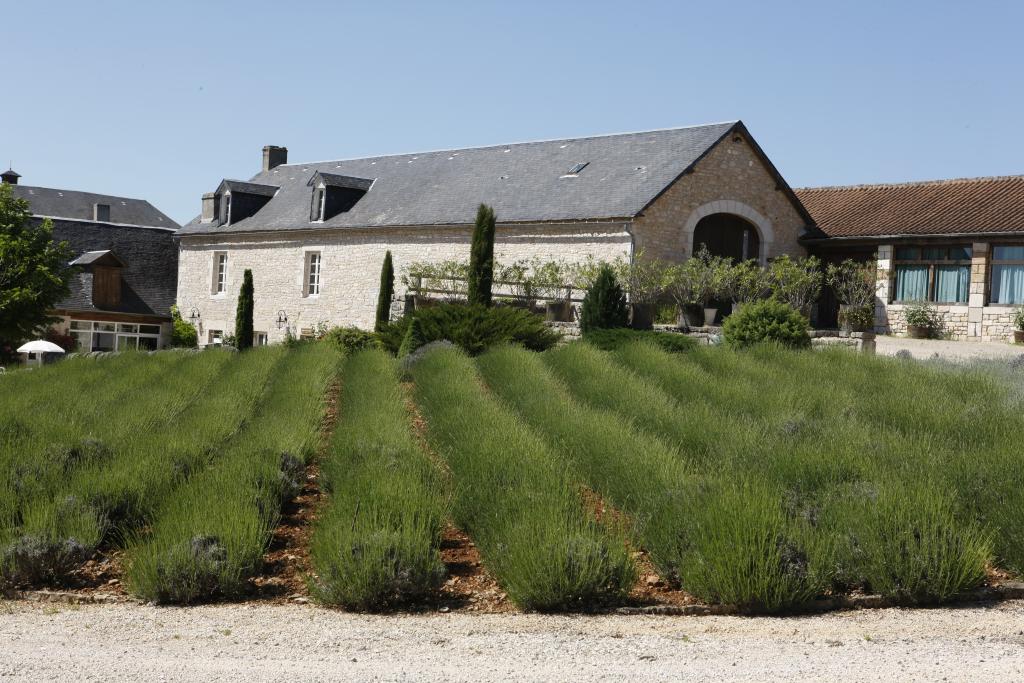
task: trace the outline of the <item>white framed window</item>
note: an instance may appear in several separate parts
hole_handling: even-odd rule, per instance
[[[257,332],[259,331],[253,333],[253,346],[268,346],[268,334],[265,332]]]
[[[218,329],[209,329],[208,332],[208,344],[214,345],[218,345],[223,344],[223,331]]]
[[[212,293],[217,294],[225,293],[227,289],[228,267],[228,256],[227,252],[214,252],[213,276],[212,280],[213,282]]]
[[[131,349],[156,350],[159,346],[161,327],[157,325],[117,323],[82,320],[71,320],[70,325],[70,333],[78,343],[78,350],[83,352],[94,351],[121,351]]]
[[[322,254],[319,252],[306,252],[305,274],[306,273],[304,290],[305,296],[316,296],[320,295],[322,259]]]
[[[321,222],[325,219],[326,189],[324,186],[317,187],[313,194],[311,213],[311,221],[316,222]]]

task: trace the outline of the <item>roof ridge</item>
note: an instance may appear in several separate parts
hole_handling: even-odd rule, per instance
[[[75,193],[93,195],[123,200],[129,200],[133,201],[144,202],[153,206],[147,199],[136,197],[130,197],[86,190],[57,188],[51,187],[26,185],[20,183],[15,187],[29,189],[46,190],[64,193]]]
[[[742,121],[739,119],[708,123],[634,131],[601,134],[576,137],[568,137],[541,139],[464,147],[448,148],[388,154],[331,159],[282,164],[275,166],[273,170],[289,166],[294,167],[309,166],[320,164],[369,159],[378,159],[407,156],[433,154],[449,152],[458,152],[525,145],[567,141],[577,141],[611,137],[675,131],[726,125],[734,125]]]
[[[807,192],[845,190],[863,190],[930,186],[973,183],[1019,180],[1024,180],[1024,174],[1019,175],[1008,175],[968,177],[914,181],[867,184],[837,185],[793,188],[795,192]]]

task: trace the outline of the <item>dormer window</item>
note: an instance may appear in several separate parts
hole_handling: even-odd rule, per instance
[[[114,310],[120,308],[122,297],[122,271],[125,266],[124,262],[111,251],[107,250],[85,252],[68,265],[82,267],[86,272],[91,274],[92,286],[91,298],[93,307],[99,309]]]
[[[367,192],[375,180],[316,171],[308,184],[314,188],[312,193],[310,215],[311,222],[323,222],[352,209]]]
[[[213,201],[213,207],[219,207],[219,223],[226,226],[242,221],[254,215],[273,198],[279,187],[232,180],[224,180],[218,188]]]

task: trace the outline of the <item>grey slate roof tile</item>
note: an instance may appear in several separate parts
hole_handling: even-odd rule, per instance
[[[224,228],[194,219],[178,234],[342,228],[471,224],[480,203],[491,204],[502,223],[594,220],[635,216],[739,122],[728,122],[699,126],[644,132],[301,164],[287,164],[255,175],[250,182],[281,188],[257,214]],[[311,190],[306,183],[318,172],[375,180],[369,192],[351,209],[315,226],[308,220]],[[589,163],[576,177],[562,178],[576,163]]]
[[[12,185],[13,195],[30,202],[34,215],[93,221],[93,204],[106,204],[110,206],[110,222],[124,224],[158,227],[175,230],[179,227],[175,221],[144,200],[85,192],[21,185]]]

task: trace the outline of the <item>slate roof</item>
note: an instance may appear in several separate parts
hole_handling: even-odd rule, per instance
[[[29,201],[34,215],[92,221],[94,216],[93,204],[106,204],[110,206],[110,223],[158,227],[173,230],[178,229],[178,224],[147,201],[143,200],[71,190],[66,190],[20,185],[11,185],[14,196]]]
[[[227,179],[223,181],[218,189],[219,192],[225,187],[229,189],[233,192],[238,192],[242,193],[273,197],[277,191],[277,186]]]
[[[97,251],[89,251],[82,254],[70,262],[70,265],[77,265],[81,266],[92,265],[104,260],[122,267],[126,264],[110,250],[99,250]]]
[[[165,230],[142,229],[135,226],[53,219],[55,239],[68,242],[79,266],[70,283],[70,295],[55,307],[60,310],[113,312],[159,316],[169,318],[169,309],[175,300],[177,283],[178,249],[175,233]],[[108,254],[123,262],[121,304],[117,309],[97,308],[92,301],[92,278],[91,265]]]
[[[743,124],[737,121],[674,129],[322,162],[282,165],[253,177],[250,182],[280,187],[276,195],[253,216],[224,227],[193,219],[178,234],[342,228],[357,228],[472,224],[480,202],[492,205],[501,223],[567,221],[626,218],[635,216],[728,133]],[[319,224],[309,223],[311,190],[306,183],[317,172],[374,180],[368,193],[350,210]],[[589,162],[577,177],[562,178],[575,164]]]
[[[177,223],[151,205],[148,201],[79,191],[15,185],[11,188],[15,196],[28,200],[33,215],[53,218],[54,239],[68,242],[79,271],[71,278],[69,295],[55,307],[60,310],[114,312],[169,317],[169,309],[176,296],[178,255],[175,232],[179,227]],[[99,309],[92,304],[92,274],[88,266],[111,251],[123,264],[121,305],[116,309]],[[93,206],[97,203],[110,205],[110,222],[93,222]]]
[[[798,188],[795,193],[814,219],[819,229],[828,237],[861,237],[996,233],[1024,233],[1024,176],[1003,176],[889,184],[836,187]]]

